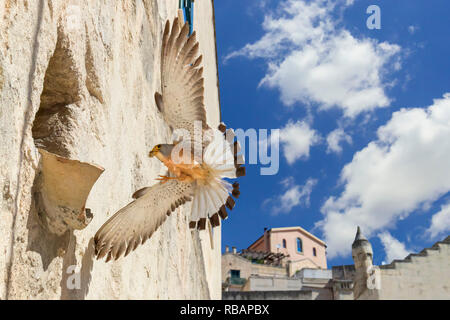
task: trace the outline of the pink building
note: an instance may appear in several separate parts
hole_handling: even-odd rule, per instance
[[[312,234],[302,228],[297,226],[295,227],[273,228],[265,231],[264,234],[248,247],[248,250],[267,252],[282,253],[290,256],[287,258],[294,269],[299,270],[305,267],[309,268],[313,267],[323,269],[327,269],[326,250],[326,244],[321,240]]]

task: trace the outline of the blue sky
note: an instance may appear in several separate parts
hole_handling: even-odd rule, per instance
[[[223,226],[223,245],[233,245],[240,249],[247,247],[262,234],[264,227],[301,226],[328,242],[328,265],[351,264],[350,245],[359,224],[374,246],[374,263],[380,264],[426,247],[450,234],[450,102],[450,38],[450,3],[445,0],[423,1],[383,1],[265,0],[257,1],[225,0],[215,2],[216,23],[222,115],[223,122],[234,128],[280,129],[280,167],[277,175],[261,176],[259,165],[247,165],[247,175],[241,182],[241,198]],[[368,29],[366,9],[374,3],[381,9],[381,29]]]

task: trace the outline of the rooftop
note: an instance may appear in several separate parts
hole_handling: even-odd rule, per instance
[[[421,251],[418,253],[413,253],[409,254],[406,258],[402,259],[398,259],[394,260],[389,264],[384,265],[380,265],[379,268],[384,269],[395,269],[396,265],[396,264],[407,263],[411,263],[412,261],[411,257],[423,256],[427,256],[429,255],[429,251],[438,250],[439,250],[439,245],[450,245],[450,235],[444,239],[440,241],[437,242],[430,247],[429,248],[425,248]]]
[[[291,227],[286,227],[272,228],[265,231],[270,232],[276,232],[295,231],[299,231],[307,236],[313,240],[326,247],[326,243],[311,233],[299,226],[295,226]],[[252,246],[263,239],[264,235],[265,234],[263,234],[248,247]]]

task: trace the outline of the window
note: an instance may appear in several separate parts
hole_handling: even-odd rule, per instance
[[[232,278],[240,278],[240,270],[230,270],[231,279]]]
[[[317,256],[316,248],[314,246],[313,251],[313,256]]]
[[[302,251],[303,253],[302,244],[302,240],[299,238],[297,238],[297,251],[301,253]]]
[[[282,241],[282,247],[285,248],[286,248],[286,241],[284,238]]]
[[[190,27],[189,34],[190,35],[193,31],[193,24],[194,0],[180,0],[180,9],[182,9],[185,21],[186,22],[188,22]]]

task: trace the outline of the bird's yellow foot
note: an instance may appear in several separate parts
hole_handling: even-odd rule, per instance
[[[155,179],[162,182],[160,183],[165,183],[170,180],[176,180],[179,178],[175,177],[171,177],[160,175],[159,174],[158,178]]]

